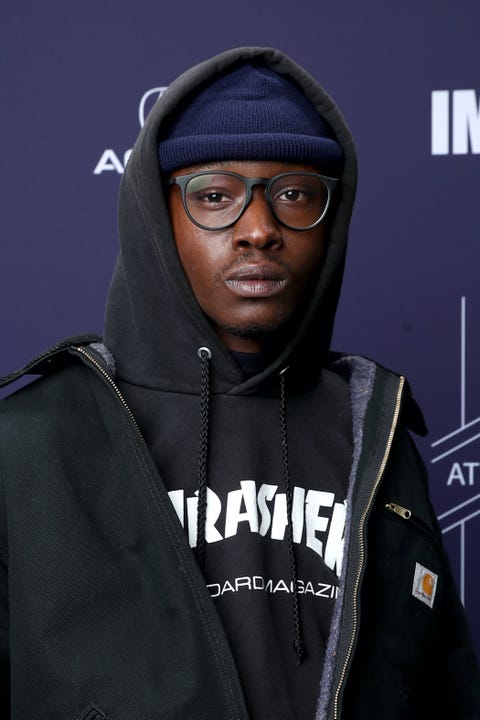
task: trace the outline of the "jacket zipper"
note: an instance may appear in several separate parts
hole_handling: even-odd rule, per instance
[[[393,502],[389,502],[384,506],[387,510],[393,513],[402,520],[410,522],[412,524],[437,544],[438,544],[438,539],[428,525],[414,514],[413,514],[411,510]]]
[[[102,375],[113,389],[118,398],[121,402],[131,421],[136,431],[144,446],[147,447],[145,440],[135,418],[121,392],[111,377],[105,370],[86,350],[77,345],[74,349],[88,359]]]
[[[371,508],[375,494],[384,472],[390,452],[399,417],[402,397],[405,381],[404,377],[400,375],[397,393],[391,425],[385,449],[380,467],[373,484],[369,498],[360,520],[358,534],[360,558],[355,581],[353,597],[353,616],[352,629],[350,641],[337,688],[334,697],[334,720],[339,720],[338,707],[340,694],[346,677],[348,665],[350,661],[357,632],[358,620],[358,596],[360,584],[360,580],[363,568],[365,556],[365,543],[363,537],[363,533],[366,519]]]

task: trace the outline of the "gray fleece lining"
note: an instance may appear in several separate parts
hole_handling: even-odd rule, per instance
[[[114,377],[115,375],[115,369],[116,369],[114,357],[108,348],[102,343],[91,343],[88,347],[101,356],[111,376]]]
[[[331,369],[349,377],[351,390],[350,394],[352,413],[353,448],[352,462],[346,505],[346,520],[342,567],[338,593],[333,614],[325,659],[315,720],[326,720],[331,698],[332,687],[337,659],[337,652],[340,634],[342,613],[344,609],[346,573],[351,532],[352,510],[352,497],[356,481],[357,471],[363,445],[363,429],[368,404],[372,394],[376,371],[376,367],[373,362],[357,356],[346,356],[335,362]]]

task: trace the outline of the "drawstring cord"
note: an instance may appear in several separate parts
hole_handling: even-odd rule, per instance
[[[209,428],[210,371],[210,362],[212,354],[209,348],[205,347],[198,348],[198,355],[201,360],[201,382],[200,405],[200,435],[198,459],[198,496],[197,519],[197,534],[196,551],[195,551],[197,562],[202,572],[205,570],[205,548],[206,540],[205,536],[207,504],[208,454]]]
[[[302,627],[298,592],[297,569],[293,536],[292,507],[292,491],[289,467],[287,427],[286,418],[286,406],[285,375],[289,368],[285,367],[280,373],[280,424],[282,451],[284,479],[285,483],[287,514],[287,533],[290,567],[292,591],[294,626],[294,640],[293,644],[298,660],[299,665],[302,664],[305,654],[305,650],[302,635]]]
[[[207,502],[208,471],[209,417],[210,383],[210,362],[212,354],[208,347],[202,347],[197,350],[201,361],[200,423],[200,436],[198,458],[198,495],[197,518],[197,538],[195,552],[197,563],[203,573],[205,569],[206,524]],[[305,657],[305,649],[302,637],[302,627],[298,593],[297,570],[293,534],[292,507],[292,489],[289,468],[287,427],[286,418],[286,404],[285,375],[289,368],[287,367],[280,372],[280,425],[283,468],[286,497],[287,523],[287,537],[289,556],[292,592],[294,627],[294,640],[293,645],[300,665]]]

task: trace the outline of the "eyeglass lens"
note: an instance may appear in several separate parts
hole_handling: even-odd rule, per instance
[[[211,229],[220,228],[235,222],[241,215],[247,199],[247,186],[242,177],[225,173],[206,173],[192,177],[187,184],[185,191],[185,202],[192,219],[202,225]],[[312,226],[322,218],[328,205],[329,193],[328,187],[319,176],[299,173],[280,175],[267,188],[267,201],[278,220],[291,228],[304,229]]]

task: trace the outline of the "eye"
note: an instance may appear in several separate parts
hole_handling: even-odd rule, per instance
[[[295,188],[291,188],[291,189],[286,190],[278,197],[291,201],[295,201],[299,200],[301,196],[301,192],[300,190]]]
[[[311,188],[304,186],[294,186],[292,187],[284,188],[275,194],[274,201],[278,202],[299,203],[307,203],[311,201],[313,193]]]
[[[226,193],[222,191],[213,190],[209,190],[205,192],[197,193],[194,199],[199,202],[204,202],[208,204],[219,204],[231,201],[231,199]]]
[[[217,173],[213,174],[201,174],[191,179],[187,186],[187,200],[189,205],[193,205],[204,210],[211,210],[224,209],[230,205],[236,203],[239,191],[237,186],[239,182],[227,175]]]

